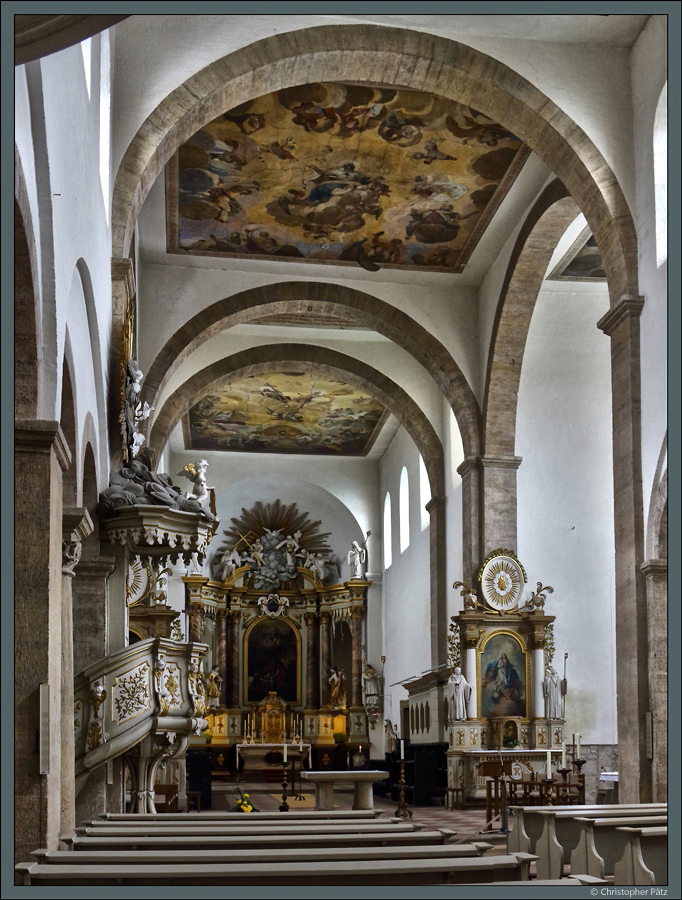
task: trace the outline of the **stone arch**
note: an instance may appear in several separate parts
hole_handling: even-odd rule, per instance
[[[169,398],[155,417],[151,430],[149,445],[151,452],[158,458],[161,454],[173,429],[190,408],[210,391],[216,380],[227,375],[260,374],[289,363],[306,364],[333,377],[341,376],[350,383],[367,391],[384,404],[411,436],[423,457],[433,495],[441,497],[445,495],[443,452],[442,445],[433,427],[419,407],[405,391],[381,373],[365,363],[347,355],[322,347],[299,344],[276,344],[254,347],[237,353],[213,363],[192,376]]]
[[[25,177],[18,150],[15,144],[14,254],[14,349],[15,419],[36,419],[38,415],[39,345],[39,301],[37,290],[39,279],[34,232]]]
[[[649,505],[649,512],[647,520],[646,549],[646,555],[648,559],[667,560],[667,503],[668,499],[667,490],[667,434],[663,441],[657,465]]]
[[[126,257],[141,206],[155,180],[175,150],[197,130],[228,109],[272,91],[316,81],[356,81],[360,71],[366,83],[427,91],[470,105],[514,132],[555,172],[578,203],[602,252],[612,304],[625,295],[637,295],[637,240],[631,213],[616,177],[597,148],[573,120],[536,87],[506,65],[469,46],[444,38],[411,30],[364,24],[327,25],[276,35],[239,50],[207,66],[169,94],[145,120],[125,152],[116,177],[112,208],[112,254],[116,259]]]
[[[298,344],[280,344],[254,347],[213,363],[194,375],[171,395],[156,417],[152,427],[149,446],[152,454],[158,458],[176,424],[192,405],[208,393],[217,379],[230,374],[253,374],[265,372],[284,363],[308,364],[316,370],[344,380],[365,390],[384,404],[411,436],[424,460],[433,498],[430,507],[431,522],[430,549],[431,658],[434,665],[445,664],[447,656],[446,570],[444,453],[440,439],[420,408],[405,391],[381,373],[355,358],[321,347]]]
[[[450,404],[457,419],[466,455],[479,453],[480,414],[478,404],[466,379],[447,349],[429,332],[409,316],[390,304],[362,291],[333,283],[309,282],[281,282],[246,290],[216,302],[191,318],[170,338],[159,352],[144,379],[143,398],[154,406],[171,374],[190,353],[214,334],[235,325],[283,313],[339,317],[347,322],[381,333],[413,356],[430,374]]]
[[[525,345],[536,301],[550,260],[560,238],[579,213],[578,207],[562,183],[555,180],[544,190],[526,219],[513,249],[498,303],[489,349],[483,415],[483,443],[485,456],[513,457],[515,448],[517,401]]]

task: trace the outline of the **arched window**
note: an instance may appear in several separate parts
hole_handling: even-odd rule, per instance
[[[392,555],[391,502],[390,492],[386,492],[384,504],[383,529],[384,569],[388,569],[392,561]]]
[[[657,266],[661,266],[667,259],[667,81],[660,94],[654,120],[653,149],[655,200],[656,250]]]
[[[430,520],[429,512],[427,511],[426,506],[431,499],[431,491],[428,476],[422,456],[420,454],[419,459],[420,495],[420,519],[422,531],[429,526]]]
[[[401,554],[409,545],[410,540],[409,525],[409,481],[406,467],[403,467],[400,478],[399,499],[399,520],[400,542],[400,548]]]

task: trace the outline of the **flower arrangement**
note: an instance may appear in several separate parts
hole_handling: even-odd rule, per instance
[[[232,792],[238,798],[236,803],[229,809],[229,812],[238,812],[249,813],[253,811],[260,811],[254,806],[253,806],[249,798],[249,794],[241,791],[241,789],[237,788]]]

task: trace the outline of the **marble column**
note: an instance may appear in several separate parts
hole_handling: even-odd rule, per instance
[[[60,748],[61,687],[62,473],[70,464],[70,453],[59,424],[54,421],[16,420],[15,425],[14,509],[14,600],[15,606],[14,643],[22,651],[15,656],[14,677],[14,728],[15,750],[14,788],[15,806],[14,831],[16,862],[29,860],[32,850],[42,847],[57,850],[60,836],[60,789],[61,771]],[[40,684],[48,685],[48,706],[43,726],[40,717]],[[47,729],[52,729],[52,741]]]
[[[199,605],[192,605],[191,607],[189,627],[189,640],[192,642],[201,642],[203,635],[203,608]]]
[[[239,698],[240,646],[240,622],[241,614],[239,610],[231,610],[229,613],[230,625],[230,633],[229,637],[230,645],[229,663],[228,667],[229,671],[228,683],[229,687],[228,694],[228,706],[231,708],[236,708],[240,706]]]
[[[315,612],[310,611],[303,614],[306,627],[306,692],[305,705],[306,709],[318,709],[320,704],[320,676],[319,653],[319,619]]]
[[[426,505],[430,520],[429,532],[430,550],[430,571],[431,575],[430,592],[430,647],[432,668],[447,663],[447,635],[448,631],[446,589],[446,538],[445,497],[432,497]]]
[[[668,610],[667,581],[668,568],[666,559],[649,559],[641,566],[646,582],[649,643],[648,677],[649,681],[649,698],[651,717],[651,735],[648,753],[652,760],[652,802],[663,802],[667,800],[667,755],[668,751],[667,734],[668,715],[667,704],[667,674],[668,670],[667,649],[667,614]]]
[[[227,660],[227,611],[221,608],[217,613],[217,665],[219,674],[222,680],[222,684],[219,702],[221,707],[227,707],[228,683]]]
[[[359,607],[353,607],[351,611],[351,618],[350,622],[351,638],[351,708],[363,707],[362,698],[362,653],[361,624],[363,613],[363,609]]]
[[[470,719],[477,718],[476,673],[476,646],[467,643],[465,646],[465,669],[464,673],[467,681],[471,688],[471,693],[467,705],[467,714]]]
[[[543,686],[544,682],[544,646],[533,646],[531,653],[532,679],[532,708],[531,712],[532,718],[545,718]]]
[[[621,804],[651,801],[651,767],[646,745],[646,715],[649,710],[648,659],[648,638],[646,594],[642,569],[644,541],[641,448],[640,316],[644,301],[641,297],[623,296],[597,324],[611,339],[612,410],[615,552],[616,660],[618,685],[623,686],[617,696],[617,721],[619,740],[619,796]]]
[[[331,671],[331,616],[329,612],[325,611],[321,611],[319,616],[320,622],[320,706],[326,708],[330,708],[331,702],[331,688],[329,684],[329,679]]]
[[[63,517],[62,550],[62,604],[61,627],[62,653],[61,678],[61,711],[60,730],[61,754],[60,830],[62,834],[72,833],[75,827],[75,752],[74,729],[74,662],[73,639],[73,596],[72,585],[76,567],[81,557],[83,540],[93,532],[93,523],[85,508],[64,509]]]

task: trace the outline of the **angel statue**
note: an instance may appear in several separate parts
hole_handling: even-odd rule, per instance
[[[365,546],[360,546],[358,542],[354,540],[351,548],[348,554],[347,560],[351,570],[351,580],[360,580],[364,579],[363,565],[366,560],[366,551]]]
[[[206,486],[206,474],[208,466],[208,461],[204,459],[200,459],[193,463],[188,463],[178,474],[178,476],[184,476],[194,482],[193,489],[186,492],[185,497],[197,500],[200,504],[205,505],[206,501],[210,501],[209,506],[212,514],[216,516],[215,492],[215,488]]]

